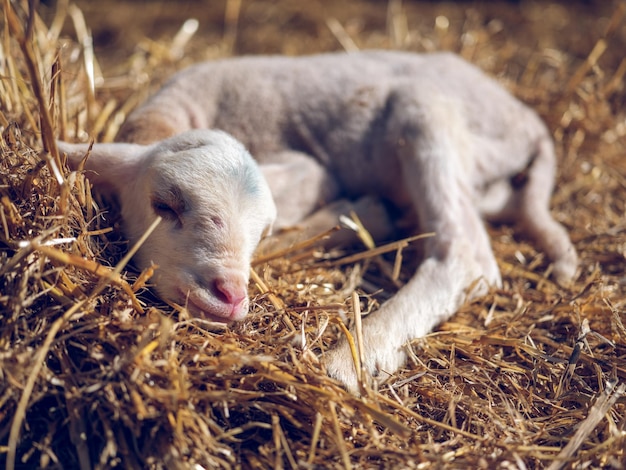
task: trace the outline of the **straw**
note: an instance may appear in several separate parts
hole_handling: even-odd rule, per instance
[[[254,2],[229,1],[215,10],[206,2],[202,15],[163,4],[172,30],[132,45],[133,57],[98,76],[98,63],[112,63],[91,41],[98,37],[100,2],[59,3],[44,21],[24,3],[4,0],[0,61],[0,457],[6,468],[487,468],[619,468],[625,460],[626,306],[624,287],[626,232],[626,130],[623,41],[626,34],[623,2],[572,3],[565,15],[560,4],[490,4],[414,2],[346,2],[339,7],[280,1],[261,11]],[[136,272],[114,202],[93,195],[84,172],[69,170],[56,152],[55,138],[111,140],[130,111],[178,67],[205,57],[209,41],[212,53],[347,50],[395,46],[421,52],[445,48],[460,52],[493,74],[544,118],[555,140],[559,159],[557,186],[552,201],[553,215],[567,227],[581,257],[580,275],[571,286],[561,287],[550,280],[551,263],[512,227],[487,225],[503,278],[503,286],[467,304],[432,333],[406,345],[407,365],[381,383],[361,372],[365,318],[408,280],[418,263],[421,233],[375,246],[365,230],[350,220],[363,242],[355,247],[327,247],[331,231],[279,250],[258,252],[252,267],[250,289],[251,313],[244,321],[228,326],[190,317],[185,307],[165,304],[154,295],[152,280],[159,266]],[[340,340],[347,341],[360,374],[361,397],[353,396],[325,374],[322,358]],[[206,18],[217,18],[227,26],[215,32],[206,26]],[[307,141],[321,149],[317,137]]]

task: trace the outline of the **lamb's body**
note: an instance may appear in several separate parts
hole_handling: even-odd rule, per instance
[[[477,69],[451,54],[420,55],[396,52],[365,52],[354,54],[330,54],[301,58],[269,57],[241,58],[199,64],[176,75],[152,98],[130,115],[117,137],[122,142],[152,143],[190,129],[223,129],[237,138],[252,152],[265,175],[278,209],[278,228],[301,222],[317,208],[340,198],[355,199],[372,194],[393,204],[400,211],[417,217],[420,230],[437,232],[425,245],[425,259],[407,285],[364,322],[365,368],[371,372],[394,372],[404,361],[403,343],[429,332],[437,323],[450,316],[465,301],[467,288],[477,279],[498,285],[501,277],[480,217],[514,221],[540,244],[553,261],[557,280],[572,279],[578,259],[564,229],[549,216],[548,205],[555,172],[555,157],[549,133],[537,115]],[[354,389],[356,377],[348,346],[343,342],[325,359],[329,372]]]

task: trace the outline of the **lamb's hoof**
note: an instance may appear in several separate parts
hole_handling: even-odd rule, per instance
[[[566,254],[553,263],[553,277],[560,286],[570,287],[576,277],[578,266],[578,257],[574,249],[572,247]]]
[[[396,348],[388,344],[384,344],[377,348],[371,348],[365,347],[365,357],[363,367],[364,381],[372,380],[378,383],[384,382],[406,362],[406,354],[402,348]],[[322,361],[329,376],[341,382],[347,391],[356,395],[360,394],[361,387],[359,383],[355,364],[347,341],[341,340],[336,347],[325,354]]]

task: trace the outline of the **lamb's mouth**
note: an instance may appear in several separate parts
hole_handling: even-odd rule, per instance
[[[219,323],[230,323],[234,321],[241,320],[246,314],[242,315],[231,306],[217,299],[209,293],[208,295],[198,288],[189,290],[186,292],[179,288],[178,293],[181,301],[180,304],[186,307],[189,312],[192,316]]]

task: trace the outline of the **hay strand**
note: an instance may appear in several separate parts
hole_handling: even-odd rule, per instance
[[[548,468],[548,470],[561,470],[565,465],[567,460],[571,458],[580,447],[585,439],[586,439],[617,401],[626,391],[626,384],[620,384],[616,387],[614,382],[607,383],[604,391],[598,398],[591,409],[586,419],[580,423],[574,435],[565,447],[560,451],[555,460]]]

